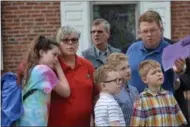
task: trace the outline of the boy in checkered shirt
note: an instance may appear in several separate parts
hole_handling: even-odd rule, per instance
[[[169,92],[161,88],[162,82],[163,84],[164,79],[160,64],[157,62],[153,60],[146,60],[142,62],[141,62],[139,66],[139,76],[140,74],[142,80],[148,87],[140,94],[139,98],[135,101],[133,113],[130,125],[133,126],[178,126],[185,125],[188,123],[187,122],[172,93]]]

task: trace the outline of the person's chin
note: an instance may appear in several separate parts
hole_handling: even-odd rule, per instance
[[[125,80],[130,80],[131,78],[131,76],[127,77],[126,76]]]
[[[101,45],[103,43],[101,41],[97,41],[93,43],[96,45]]]
[[[164,82],[159,82],[155,85],[158,87],[162,87],[161,86],[163,83]]]
[[[69,55],[75,55],[77,53],[75,51],[71,51],[66,53]]]

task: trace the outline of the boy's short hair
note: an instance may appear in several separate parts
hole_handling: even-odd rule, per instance
[[[94,73],[94,82],[97,86],[98,85],[103,82],[107,79],[108,75],[109,72],[116,71],[116,69],[111,66],[107,64],[105,64],[96,69],[96,71]]]
[[[117,67],[119,65],[121,61],[128,61],[128,58],[125,54],[121,53],[111,53],[107,58],[107,62],[106,60],[107,64],[109,64],[114,67]]]
[[[146,60],[142,61],[139,65],[139,73],[140,77],[145,77],[149,71],[151,69],[156,68],[160,67],[159,68],[161,67],[159,63],[157,61],[153,60]]]

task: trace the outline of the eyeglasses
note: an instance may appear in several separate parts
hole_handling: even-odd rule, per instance
[[[148,30],[142,30],[141,32],[142,34],[146,34],[147,35],[150,31],[151,34],[155,34],[156,31],[158,31],[158,29],[152,29]]]
[[[102,34],[104,32],[101,30],[94,30],[89,33],[93,34],[98,33],[98,34]]]
[[[74,38],[68,39],[70,38],[64,38],[66,39],[61,39],[61,41],[65,44],[70,44],[71,41],[72,43],[73,44],[77,43],[79,39],[78,38]]]
[[[124,83],[124,79],[122,78],[116,78],[116,79],[105,81],[104,82],[104,83],[115,82],[118,84],[123,84]]]

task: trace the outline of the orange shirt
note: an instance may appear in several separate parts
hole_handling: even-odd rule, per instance
[[[92,64],[87,60],[78,56],[76,56],[76,64],[73,70],[72,68],[71,68],[64,63],[64,62],[60,60],[60,63],[71,88],[71,94],[69,98],[64,98],[60,96],[54,92],[52,92],[51,101],[51,105],[49,117],[49,122],[48,126],[90,126],[90,122],[91,114],[93,110],[93,98],[98,94],[98,90],[94,87],[93,80],[93,76],[94,68]]]

